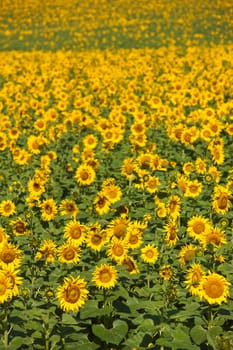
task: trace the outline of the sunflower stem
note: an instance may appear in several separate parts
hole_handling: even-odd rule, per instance
[[[4,346],[4,348],[8,348],[9,342],[9,334],[11,330],[11,327],[9,327],[9,311],[7,306],[5,306],[4,311],[5,311],[4,316],[2,321],[3,335],[2,339]]]

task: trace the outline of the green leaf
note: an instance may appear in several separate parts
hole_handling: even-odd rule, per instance
[[[87,319],[92,317],[94,318],[102,316],[110,315],[113,310],[113,307],[111,306],[106,306],[102,308],[99,308],[98,303],[98,301],[94,300],[89,300],[86,304],[80,311],[80,319]]]
[[[71,315],[67,313],[63,313],[62,316],[62,324],[69,325],[77,325],[77,320]]]
[[[216,339],[223,331],[221,327],[219,326],[215,326],[211,328],[207,331],[207,338],[208,344],[212,346],[214,350],[218,349],[216,347]]]
[[[30,338],[26,338],[17,336],[15,337],[14,337],[10,343],[9,350],[14,350],[21,349],[23,345],[27,345],[32,346],[32,339]]]
[[[105,328],[104,324],[98,325],[93,325],[92,328],[93,333],[108,344],[113,343],[111,344],[119,345],[120,343],[124,338],[128,331],[128,326],[126,322],[119,320],[117,320],[113,322],[113,327],[109,329]]]
[[[191,329],[190,334],[194,342],[198,345],[202,344],[207,338],[207,330],[206,330],[200,325],[196,325]]]

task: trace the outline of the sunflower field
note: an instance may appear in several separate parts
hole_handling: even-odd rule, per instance
[[[233,350],[233,113],[233,1],[159,0],[91,0],[46,0],[5,0],[0,2],[0,287],[0,350],[141,350],[145,349],[172,350]]]

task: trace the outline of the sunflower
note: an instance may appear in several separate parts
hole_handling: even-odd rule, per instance
[[[219,183],[221,174],[219,170],[216,168],[218,167],[212,166],[208,168],[208,174],[212,176],[212,177],[216,183]]]
[[[182,192],[184,194],[186,194],[188,186],[188,180],[186,176],[179,174],[178,173],[177,180],[177,184],[179,188]]]
[[[200,264],[198,263],[193,263],[190,267],[187,272],[185,283],[188,286],[186,287],[193,296],[199,296],[200,294],[200,283],[202,279],[205,275],[205,273]]]
[[[136,163],[134,159],[132,158],[125,158],[123,162],[123,164],[121,170],[121,174],[125,176],[128,180],[133,180],[135,176],[134,173],[134,172],[136,168]]]
[[[92,279],[96,287],[100,289],[102,288],[105,289],[110,289],[114,287],[115,287],[117,280],[118,276],[117,271],[115,267],[108,264],[101,264],[101,266],[95,268],[95,270],[93,274],[93,278]]]
[[[159,269],[159,274],[162,279],[165,280],[169,280],[171,279],[173,275],[173,271],[171,267],[171,266],[166,264],[166,265],[161,266],[160,271]]]
[[[79,276],[75,277],[70,276],[65,278],[64,281],[63,285],[59,286],[57,290],[57,297],[59,301],[59,304],[60,308],[67,312],[78,312],[81,307],[85,304],[88,298],[89,292],[86,287],[87,287],[87,285],[86,281]]]
[[[112,258],[115,261],[120,264],[125,258],[127,256],[129,247],[127,242],[121,239],[116,239],[118,238],[113,237],[111,242],[108,247],[108,256]]]
[[[100,191],[94,201],[94,204],[95,210],[99,215],[103,215],[108,213],[109,212],[111,203],[103,191]]]
[[[105,244],[108,238],[108,236],[106,230],[101,230],[101,228],[99,227],[91,227],[93,228],[89,228],[87,232],[86,243],[87,247],[89,247],[95,251],[100,251]]]
[[[157,261],[159,253],[158,250],[159,249],[152,244],[148,244],[142,248],[141,251],[141,257],[143,261],[150,264],[154,264]]]
[[[45,192],[45,189],[44,182],[37,178],[34,178],[28,181],[28,190],[30,194],[31,195],[36,198],[41,196],[41,194]]]
[[[127,230],[128,227],[130,222],[125,216],[126,215],[121,215],[121,216],[112,220],[108,226],[109,231],[113,234],[112,235],[116,237],[117,238],[123,238],[126,236]]]
[[[46,264],[54,262],[57,251],[56,244],[51,240],[44,240],[43,243],[36,254],[35,258],[38,260],[44,260]]]
[[[187,183],[187,188],[184,195],[187,197],[191,197],[194,198],[199,196],[202,190],[202,183],[198,182],[198,180],[194,179],[196,180],[189,180]]]
[[[169,221],[163,228],[166,234],[165,241],[167,245],[171,247],[176,245],[178,238],[178,234],[177,236],[178,230],[177,223],[173,220],[169,220]]]
[[[5,245],[1,247],[0,252],[0,265],[3,269],[5,268],[9,268],[13,267],[14,268],[18,267],[21,263],[22,257],[22,253],[20,249],[15,245],[11,243],[6,243]]]
[[[219,185],[214,188],[214,193],[212,197],[213,203],[213,208],[216,213],[222,214],[224,215],[229,209],[231,203],[230,198],[231,200],[232,195],[228,188]]]
[[[118,186],[114,184],[110,184],[112,185],[104,186],[102,190],[103,196],[105,196],[111,204],[113,204],[120,200],[122,196],[122,192],[119,186]]]
[[[81,221],[71,220],[73,221],[69,221],[65,226],[64,231],[64,238],[68,240],[68,242],[72,244],[77,246],[81,246],[84,241],[85,241],[87,228],[85,228],[87,227],[79,222]]]
[[[198,157],[195,162],[196,173],[199,174],[205,174],[206,172],[206,161],[199,157]]]
[[[83,141],[84,148],[85,147],[91,149],[95,149],[97,147],[98,143],[98,139],[95,135],[91,134],[89,134],[84,137],[82,141]]]
[[[211,225],[208,219],[200,215],[196,215],[192,217],[189,220],[187,226],[187,231],[190,237],[192,237],[198,240],[200,240],[203,235],[204,235],[210,230],[211,226]]]
[[[225,157],[224,154],[224,150],[222,146],[216,146],[210,149],[210,150],[212,157],[213,162],[218,165],[222,165],[224,162]]]
[[[8,300],[11,299],[12,295],[12,287],[9,277],[8,279],[2,271],[0,273],[0,303],[3,303]]]
[[[83,164],[79,166],[76,171],[75,177],[77,181],[81,186],[85,186],[90,185],[95,181],[96,175],[95,170],[89,165]]]
[[[131,257],[132,256],[127,255],[122,262],[122,265],[125,265],[127,270],[130,274],[135,274],[139,273],[139,269],[138,269],[136,261]]]
[[[15,205],[13,202],[14,201],[8,200],[3,200],[0,204],[0,214],[5,217],[8,217],[14,214],[16,210]]]
[[[58,260],[62,263],[66,263],[68,264],[73,263],[75,264],[79,262],[80,258],[80,248],[75,245],[70,244],[72,243],[66,243],[57,248],[57,250]]]
[[[194,166],[192,162],[185,162],[183,165],[182,169],[185,175],[189,175],[193,170],[194,172]]]
[[[23,282],[23,278],[19,276],[18,275],[19,270],[15,270],[14,268],[5,268],[5,269],[1,271],[9,281],[10,283],[10,288],[9,293],[11,297],[20,295],[19,294],[19,290],[18,286],[22,284]]]
[[[166,207],[168,215],[170,215],[171,218],[175,220],[180,216],[180,212],[181,208],[180,209],[181,201],[181,200],[179,196],[177,195],[172,195],[168,200]]]
[[[130,226],[126,235],[125,240],[126,241],[128,246],[130,249],[134,249],[139,248],[142,243],[143,237],[142,232],[141,230],[136,228],[135,229],[131,229]]]
[[[27,222],[26,222],[20,218],[15,219],[17,220],[11,220],[10,223],[11,228],[12,226],[13,234],[17,236],[26,235],[30,234],[31,232],[28,228],[28,226]]]
[[[194,245],[190,244],[189,244],[182,247],[179,253],[179,261],[181,266],[183,266],[189,263],[195,256],[196,247]]]
[[[1,227],[0,228],[0,248],[6,244],[9,237],[6,232],[5,228]]]
[[[73,200],[69,199],[65,199],[63,200],[62,200],[59,206],[59,208],[61,215],[69,215],[74,218],[77,216],[78,212],[78,208],[76,204]]]
[[[205,249],[207,245],[212,243],[214,246],[219,247],[222,245],[227,243],[227,242],[224,231],[217,227],[211,227],[209,231],[204,235],[201,237],[200,242],[204,247]]]
[[[154,193],[158,191],[158,186],[160,185],[160,181],[158,177],[154,176],[149,176],[148,180],[144,183],[145,189],[150,193]]]
[[[47,199],[42,202],[40,206],[41,208],[42,219],[46,221],[50,221],[55,219],[57,212],[57,208],[55,200],[51,198],[52,199]]]
[[[200,297],[207,301],[210,304],[220,304],[227,301],[227,297],[229,296],[229,290],[230,282],[228,282],[226,278],[221,275],[217,273],[213,272],[202,278],[200,284]]]

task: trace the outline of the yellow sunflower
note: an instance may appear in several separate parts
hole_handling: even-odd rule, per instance
[[[168,215],[169,215],[175,220],[180,216],[181,204],[181,198],[177,195],[173,195],[169,197],[166,207]]]
[[[187,272],[185,283],[188,286],[186,287],[193,296],[199,296],[200,294],[200,283],[202,279],[205,275],[205,273],[203,269],[199,263],[193,263],[190,267]]]
[[[57,251],[56,244],[51,240],[44,240],[39,250],[36,254],[35,258],[38,260],[44,260],[46,264],[54,262],[56,255]]]
[[[17,236],[26,235],[30,234],[31,232],[28,227],[28,226],[27,222],[26,222],[20,218],[15,219],[17,220],[11,220],[10,223],[11,228],[12,226],[13,234]]]
[[[109,212],[111,203],[103,191],[100,191],[94,201],[94,204],[95,210],[99,215],[103,215],[108,213]]]
[[[204,235],[210,230],[211,226],[211,225],[208,219],[200,215],[196,215],[192,217],[189,220],[187,226],[187,231],[190,237],[192,237],[198,240],[200,240],[203,235]]]
[[[19,290],[18,286],[22,284],[23,282],[23,278],[19,276],[18,277],[19,270],[15,270],[15,269],[11,267],[12,268],[6,268],[0,272],[5,275],[5,277],[9,280],[10,284],[9,293],[11,297],[20,295],[19,294]]]
[[[187,197],[191,197],[193,198],[197,197],[201,194],[202,188],[202,183],[195,179],[196,180],[189,180],[187,183],[187,187],[184,195]]]
[[[69,199],[66,199],[62,200],[59,206],[59,208],[61,215],[69,215],[74,218],[77,216],[79,210],[76,204],[73,200]]]
[[[65,226],[64,231],[64,238],[68,240],[68,242],[72,244],[77,246],[81,246],[84,241],[85,241],[87,228],[85,228],[87,227],[79,222],[81,221],[71,220],[73,221],[69,221]]]
[[[211,227],[210,229],[206,234],[201,237],[200,242],[203,246],[205,249],[208,244],[212,243],[214,246],[219,247],[222,245],[227,243],[227,242],[224,231],[217,227]]]
[[[50,198],[43,201],[40,206],[41,207],[41,211],[42,219],[46,221],[50,221],[55,219],[57,212],[57,207],[56,203],[54,199]]]
[[[74,264],[78,263],[80,259],[80,250],[78,246],[77,245],[73,245],[70,243],[65,243],[58,247],[57,249],[57,253],[58,259],[61,263],[65,263],[69,264],[73,263]]]
[[[120,264],[124,260],[128,253],[128,245],[126,241],[113,237],[111,242],[108,247],[108,256],[112,258],[115,261]]]
[[[88,298],[89,292],[87,288],[86,289],[87,285],[86,281],[78,276],[79,277],[74,277],[70,276],[72,277],[65,277],[63,285],[59,286],[57,292],[57,297],[59,301],[60,308],[67,312],[78,312],[81,307],[85,304]]]
[[[158,248],[156,247],[152,244],[147,244],[146,246],[141,249],[141,257],[143,261],[150,264],[154,264],[157,261],[159,254]]]
[[[42,193],[46,192],[45,191],[44,181],[38,178],[34,178],[28,181],[28,190],[31,196],[35,197],[36,198],[40,197]]]
[[[231,192],[228,188],[219,185],[214,188],[214,193],[212,197],[213,203],[213,208],[216,213],[223,214],[223,215],[228,211],[231,204],[231,200],[230,200],[232,196]]]
[[[127,255],[122,262],[122,265],[125,265],[127,270],[130,274],[135,274],[139,273],[139,270],[136,262],[131,256]]]
[[[128,246],[130,249],[134,249],[139,248],[142,243],[143,239],[142,231],[140,229],[134,228],[136,229],[131,229],[129,228],[125,238],[125,242],[126,241]]]
[[[90,185],[95,181],[96,175],[95,170],[89,165],[83,164],[79,166],[76,171],[75,177],[77,181],[81,186],[85,186]]]
[[[98,144],[98,140],[97,136],[93,135],[94,134],[89,134],[84,137],[82,141],[83,141],[83,145],[87,148],[94,149],[96,148]]]
[[[226,278],[221,275],[217,273],[213,272],[202,278],[200,284],[200,297],[207,301],[210,304],[220,304],[227,301],[227,297],[229,296],[229,290],[230,282],[228,282]]]
[[[6,232],[5,228],[1,227],[0,228],[0,248],[6,244],[9,237]]]
[[[15,245],[11,243],[6,243],[5,245],[1,247],[0,252],[0,265],[3,269],[5,268],[9,268],[13,267],[14,268],[18,267],[21,263],[22,259],[22,253],[20,249]]]
[[[173,275],[173,271],[171,266],[167,264],[162,266],[161,267],[159,271],[159,274],[162,279],[165,280],[169,280],[171,279]]]
[[[108,264],[102,264],[101,266],[97,267],[96,268],[93,274],[93,278],[92,279],[96,287],[100,289],[102,288],[105,289],[109,289],[113,288],[116,284],[118,276],[117,271],[115,267]]]
[[[110,184],[112,185],[104,186],[102,190],[103,196],[105,196],[111,204],[115,203],[121,199],[122,195],[122,193],[120,187],[114,184]]]
[[[127,230],[128,227],[130,222],[129,219],[126,218],[125,215],[121,215],[121,216],[116,218],[112,220],[108,226],[108,228],[112,235],[118,238],[123,238],[126,236]]]
[[[9,279],[9,277],[8,279],[2,271],[0,273],[0,303],[3,303],[8,300],[11,299],[12,295],[11,287],[11,283]]]
[[[195,256],[196,247],[194,245],[190,244],[189,244],[182,247],[179,253],[179,261],[181,265],[182,266],[183,266],[189,263]]]
[[[14,201],[8,200],[3,200],[0,204],[0,214],[5,217],[8,217],[14,214],[16,210],[15,205],[13,202]]]
[[[173,220],[169,220],[169,221],[163,228],[166,234],[165,241],[168,246],[172,247],[176,245],[178,238],[178,228],[177,223]]]
[[[95,251],[100,251],[105,244],[107,240],[107,234],[106,230],[101,230],[100,226],[99,228],[98,226],[97,229],[93,228],[88,229],[87,233],[86,242],[87,247],[89,247]]]

